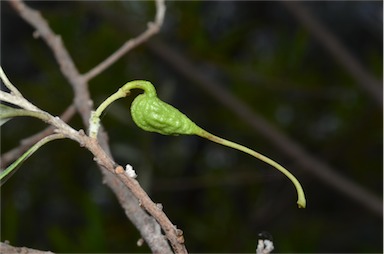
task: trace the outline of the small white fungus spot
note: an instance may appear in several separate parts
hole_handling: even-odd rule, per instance
[[[257,254],[267,254],[271,253],[274,249],[273,241],[265,239],[267,240],[265,240],[259,239],[256,251]]]
[[[128,165],[127,163],[126,168],[125,170],[127,175],[132,178],[136,178],[137,176],[137,175],[135,171],[131,165],[129,163]]]

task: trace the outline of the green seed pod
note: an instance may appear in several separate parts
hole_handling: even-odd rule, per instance
[[[131,113],[133,120],[136,124],[138,126],[146,131],[155,132],[166,135],[177,135],[182,134],[189,135],[196,134],[200,128],[185,115],[172,106],[162,101],[153,93],[143,93],[136,97],[132,103],[131,108]]]
[[[217,143],[236,149],[257,158],[274,167],[288,177],[296,187],[298,198],[297,204],[303,209],[306,205],[306,201],[303,189],[297,179],[286,169],[276,162],[265,156],[253,150],[241,145],[214,135],[200,128],[185,115],[172,106],[162,101],[157,97],[155,88],[150,82],[142,80],[135,80],[127,83],[115,93],[109,97],[98,107],[96,111],[92,113],[90,120],[90,136],[97,139],[97,132],[99,127],[100,115],[107,106],[117,99],[122,98],[128,95],[132,89],[143,89],[144,93],[136,97],[132,103],[131,108],[131,113],[133,121],[141,128],[146,131],[155,132],[166,135],[177,135],[181,134],[190,135],[194,134],[210,140]]]

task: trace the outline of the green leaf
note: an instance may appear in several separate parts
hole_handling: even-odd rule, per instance
[[[21,166],[23,162],[27,159],[35,152],[41,147],[47,143],[53,140],[60,139],[64,138],[64,135],[60,134],[53,134],[42,139],[34,145],[26,152],[21,156],[13,163],[0,173],[0,177],[1,185],[5,183],[10,177],[13,173],[15,173],[17,169]]]
[[[24,115],[26,115],[22,113],[25,113],[26,110],[13,108],[3,104],[0,104],[0,126],[12,118],[17,116]]]
[[[18,116],[28,116],[35,117],[41,119],[45,119],[46,117],[43,113],[34,111],[27,110],[19,108],[15,108],[2,104],[0,104],[0,126],[1,126],[6,122],[11,119]]]

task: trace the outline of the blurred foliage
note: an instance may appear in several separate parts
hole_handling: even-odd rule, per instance
[[[290,182],[276,171],[250,157],[195,137],[166,137],[142,131],[132,124],[128,108],[132,98],[119,101],[109,108],[102,120],[109,134],[111,147],[117,163],[134,165],[139,175],[139,180],[155,202],[161,202],[171,221],[184,231],[187,249],[191,252],[255,252],[258,232],[266,230],[273,235],[277,252],[382,252],[382,219],[301,169],[260,135],[155,55],[143,44],[90,82],[90,89],[96,105],[129,80],[146,79],[156,85],[160,98],[174,105],[207,130],[255,149],[280,162],[294,173],[303,184],[308,200],[308,208],[300,211],[295,204],[295,192]],[[382,197],[382,110],[291,15],[279,2],[229,2],[197,1],[189,2],[169,1],[167,5],[165,25],[153,41],[162,40],[197,66],[207,75],[217,80],[228,90],[317,157],[338,169],[339,173]],[[127,219],[113,194],[102,182],[101,176],[89,153],[71,141],[56,141],[37,151],[1,189],[1,241],[8,240],[14,245],[61,252],[148,252],[149,248],[135,246],[140,234]],[[80,71],[85,72],[107,57],[123,43],[137,34],[122,28],[128,26],[140,32],[154,16],[154,3],[146,1],[56,2],[27,2],[40,10],[51,26],[62,38]],[[1,1],[1,59],[3,67],[11,80],[25,96],[38,106],[57,116],[71,103],[73,92],[60,71],[50,51],[41,40],[32,38],[33,30],[18,17],[5,1]],[[350,2],[302,2],[329,28],[365,67],[378,78],[382,78],[382,1]],[[19,141],[45,127],[43,123],[22,117],[1,126],[1,153],[18,145]],[[120,27],[96,11],[101,8],[126,21]],[[76,128],[84,128],[77,115],[69,123]]]

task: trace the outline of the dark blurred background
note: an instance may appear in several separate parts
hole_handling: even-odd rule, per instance
[[[308,29],[308,23],[297,18],[296,5],[291,3],[268,2],[166,1],[167,9],[164,25],[159,33],[147,43],[135,49],[90,82],[90,90],[96,106],[129,80],[146,79],[155,84],[160,98],[175,106],[208,131],[250,147],[278,161],[296,175],[304,187],[308,204],[306,209],[297,209],[295,190],[291,182],[278,171],[247,155],[194,136],[163,136],[142,131],[132,124],[129,109],[132,98],[121,100],[109,108],[102,121],[107,131],[114,158],[120,163],[133,165],[139,175],[138,179],[154,201],[162,204],[171,221],[184,231],[187,249],[191,252],[255,252],[258,233],[265,230],[272,234],[277,252],[383,253],[383,228],[382,211],[377,206],[382,201],[383,179],[383,126],[381,96],[367,91],[365,81],[359,80],[357,72],[348,71],[337,56],[324,46],[321,36]],[[102,183],[101,175],[90,154],[73,141],[65,140],[48,144],[31,157],[1,188],[1,241],[9,240],[12,245],[62,252],[149,252],[149,248],[135,246],[140,235],[127,218],[109,188]],[[126,41],[142,32],[155,15],[155,3],[150,1],[60,2],[34,2],[26,3],[41,11],[55,32],[60,35],[80,71],[84,73],[106,58]],[[54,115],[60,115],[72,101],[72,89],[60,72],[51,52],[42,40],[32,38],[33,29],[21,19],[5,1],[1,1],[1,58],[2,66],[13,84],[36,105]],[[379,92],[382,84],[383,1],[298,2],[330,32],[373,79]],[[251,123],[268,122],[267,131],[271,129],[291,140],[319,163],[326,164],[340,177],[330,183],[313,171],[314,163],[305,168],[282,144],[287,144],[278,136],[277,141]],[[17,118],[1,126],[1,153],[17,146],[21,140],[43,129],[45,124],[31,118]],[[376,200],[376,209],[352,195],[340,190],[339,179],[346,179],[366,192]],[[79,117],[75,116],[69,123],[77,129],[84,128]],[[237,110],[230,106],[235,97],[235,106],[242,105]],[[244,113],[244,105],[252,114]]]

